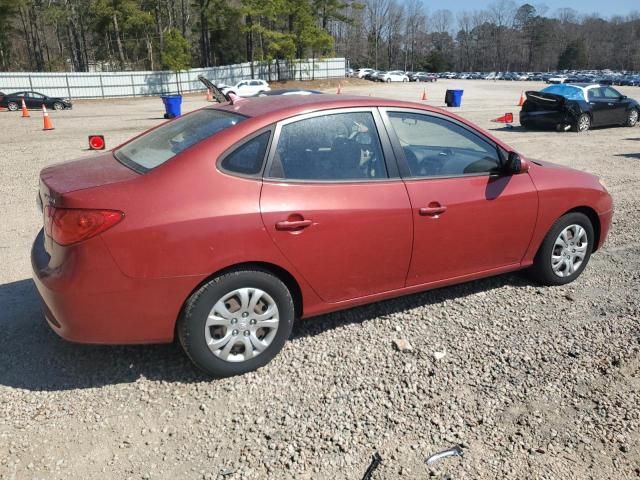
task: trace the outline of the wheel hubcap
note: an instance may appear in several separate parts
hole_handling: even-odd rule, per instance
[[[277,306],[272,297],[262,290],[255,288],[240,288],[232,291],[223,296],[214,306],[208,316],[205,326],[205,337],[208,347],[212,353],[221,359],[230,362],[242,362],[255,357],[264,351],[272,342],[276,335],[279,323],[279,314]]]
[[[587,129],[589,125],[589,121],[588,117],[582,117],[580,120],[579,126],[579,130],[583,131]]]
[[[635,124],[637,122],[638,118],[638,111],[636,110],[632,110],[629,115],[629,121],[631,124]]]
[[[551,257],[551,264],[553,272],[560,277],[567,277],[572,275],[579,269],[583,262],[588,248],[588,239],[586,231],[581,225],[573,224],[565,228],[558,236],[554,244]]]

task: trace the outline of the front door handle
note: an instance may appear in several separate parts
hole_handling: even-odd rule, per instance
[[[300,230],[308,227],[312,225],[312,220],[306,219],[301,220],[292,220],[280,221],[276,223],[276,230],[283,231],[291,231]]]
[[[421,207],[419,210],[419,214],[422,216],[435,216],[439,215],[443,213],[447,210],[446,206],[439,205],[437,206],[425,207]]]

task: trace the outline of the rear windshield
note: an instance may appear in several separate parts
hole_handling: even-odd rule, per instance
[[[556,94],[564,97],[570,100],[585,100],[584,95],[582,89],[574,86],[567,85],[561,84],[556,85],[552,85],[543,89],[542,92]]]
[[[246,118],[237,114],[214,109],[203,109],[177,119],[147,133],[128,143],[115,151],[116,159],[135,170],[145,172],[158,166],[195,144],[221,131],[237,124]]]

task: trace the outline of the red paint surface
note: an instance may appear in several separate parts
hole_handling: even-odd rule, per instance
[[[519,269],[530,265],[547,231],[561,215],[575,208],[590,208],[600,220],[599,246],[604,242],[613,212],[611,198],[593,175],[548,164],[541,166],[530,161],[528,173],[497,178],[485,176],[363,183],[287,183],[230,176],[216,169],[216,159],[232,145],[258,129],[297,114],[323,109],[364,106],[402,107],[445,114],[477,129],[462,118],[424,105],[380,99],[325,95],[265,97],[219,107],[253,117],[196,145],[146,174],[138,174],[116,161],[111,152],[47,168],[41,172],[40,194],[44,204],[63,208],[108,209],[124,212],[124,220],[100,235],[64,248],[45,235],[37,236],[32,255],[34,279],[47,308],[51,325],[60,335],[73,341],[100,343],[171,342],[178,313],[191,292],[214,273],[240,264],[257,262],[288,272],[299,286],[305,317],[413,292]],[[512,150],[486,132],[481,132],[503,148]],[[293,229],[281,222],[306,222]]]

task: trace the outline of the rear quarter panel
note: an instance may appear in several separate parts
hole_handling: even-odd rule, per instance
[[[306,299],[312,302],[317,297],[277,249],[264,227],[259,206],[262,181],[258,179],[237,177],[220,172],[216,166],[218,156],[257,127],[247,120],[227,134],[215,136],[188,149],[159,167],[134,180],[72,193],[73,203],[87,207],[119,209],[125,213],[124,220],[102,235],[110,253],[124,275],[137,279],[155,279],[193,276],[193,288],[215,272],[240,263],[260,262],[273,264],[287,271],[296,279]]]

